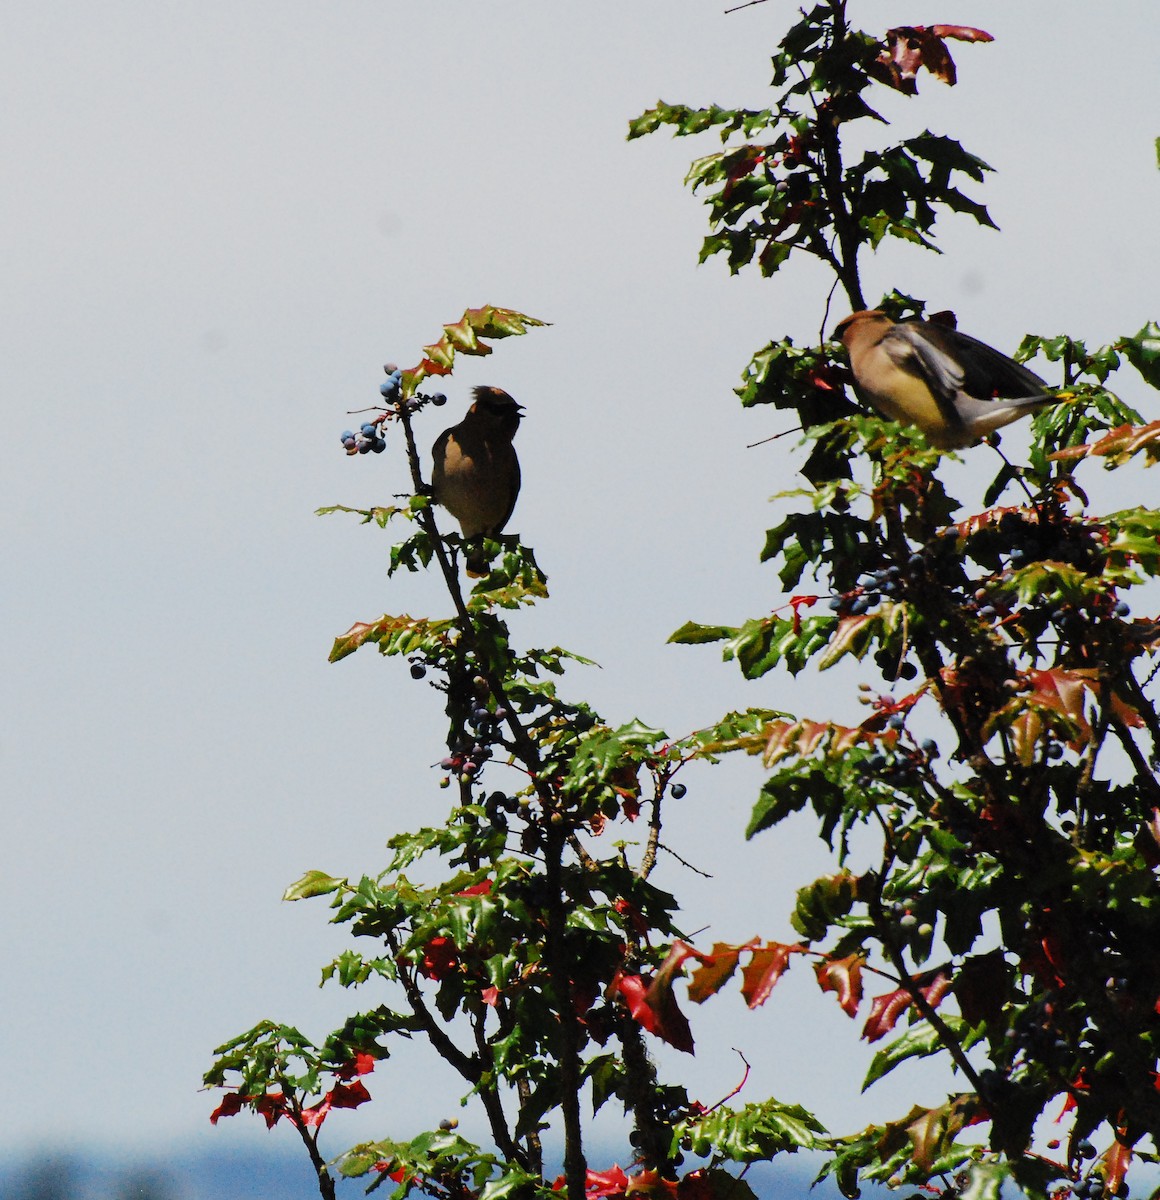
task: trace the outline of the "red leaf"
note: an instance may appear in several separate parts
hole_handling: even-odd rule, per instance
[[[700,1004],[719,991],[732,975],[735,970],[742,950],[757,943],[751,943],[746,947],[722,943],[714,943],[708,959],[694,970],[690,979],[688,991],[689,998],[694,1002]]]
[[[1113,1195],[1117,1194],[1129,1167],[1132,1157],[1132,1149],[1117,1140],[1102,1157],[1105,1168],[1105,1192]]]
[[[649,929],[649,925],[637,908],[629,901],[623,897],[617,899],[613,906],[616,912],[625,918],[628,928],[634,933],[641,937],[647,936]],[[635,808],[639,813],[639,804]],[[626,816],[628,814],[626,801]]]
[[[255,1111],[262,1115],[266,1122],[268,1128],[272,1128],[282,1116],[287,1115],[287,1103],[285,1095],[276,1091],[253,1098],[253,1104]]]
[[[438,981],[450,974],[457,968],[459,963],[458,950],[454,942],[449,938],[441,936],[430,940],[424,949],[424,955],[418,969],[424,977]]]
[[[623,996],[633,1018],[646,1030],[684,1052],[693,1053],[694,1043],[687,1020],[680,1011],[672,992],[671,974],[665,977],[659,972],[650,982],[638,975],[624,975],[618,972],[609,986],[609,993]]]
[[[339,1079],[346,1080],[359,1076],[370,1073],[374,1070],[376,1063],[375,1057],[366,1051],[357,1051],[353,1060],[334,1072]]]
[[[815,970],[820,988],[823,992],[832,991],[836,994],[840,1006],[851,1018],[855,1017],[863,995],[861,972],[864,960],[860,955],[854,954],[841,959],[822,962],[816,965]]]
[[[336,1083],[326,1097],[331,1108],[355,1108],[371,1099],[370,1094],[360,1079],[348,1084]]]
[[[626,1196],[639,1195],[676,1197],[679,1185],[676,1181],[663,1178],[656,1169],[645,1169],[629,1179],[625,1192]]]
[[[493,1007],[497,1005],[498,1001],[499,989],[493,985],[481,991],[481,999],[484,1004]]]
[[[489,895],[492,891],[493,881],[489,879],[486,879],[478,884],[456,893],[457,897],[468,897]]]
[[[331,1108],[331,1103],[329,1097],[325,1097],[315,1105],[304,1109],[293,1119],[293,1123],[301,1128],[320,1127]]]
[[[943,38],[949,37],[959,40],[971,42],[990,42],[994,40],[993,36],[979,28],[954,25],[935,25],[931,27],[931,31],[936,37]]]
[[[863,1028],[862,1037],[870,1043],[878,1040],[891,1030],[912,1002],[910,992],[902,988],[877,998],[872,1003],[871,1012]],[[919,990],[932,1008],[936,1008],[950,988],[950,979],[941,971],[929,983],[919,986]]]
[[[887,30],[885,47],[870,70],[876,79],[906,94],[917,94],[916,78],[920,69],[925,68],[933,75],[949,85],[954,85],[957,77],[954,63],[943,39],[949,37],[966,41],[992,41],[991,35],[972,27],[945,25],[930,26],[904,26]]]
[[[791,954],[802,951],[801,945],[791,944],[771,943],[760,949],[755,949],[749,962],[742,972],[742,995],[751,1010],[763,1004],[789,964]]]
[[[231,1092],[224,1096],[220,1105],[210,1115],[211,1124],[217,1125],[219,1118],[235,1115],[243,1109],[247,1098],[237,1092]]]
[[[628,1179],[624,1172],[618,1165],[614,1165],[608,1172],[587,1171],[585,1181],[585,1195],[593,1200],[603,1197],[623,1195],[628,1185]],[[553,1184],[554,1190],[563,1190],[566,1185],[566,1178],[562,1176]]]
[[[862,1031],[862,1037],[870,1043],[880,1039],[891,1030],[911,1002],[910,993],[901,988],[895,991],[876,998],[872,1002],[871,1011]]]

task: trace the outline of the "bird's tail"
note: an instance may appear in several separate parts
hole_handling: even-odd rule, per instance
[[[990,400],[981,400],[961,395],[956,401],[956,406],[966,425],[976,437],[983,436],[1042,408],[1071,399],[1071,394],[1044,393],[1038,395]]]

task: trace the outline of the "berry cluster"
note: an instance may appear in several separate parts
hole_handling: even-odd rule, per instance
[[[385,443],[379,423],[382,419],[377,417],[376,421],[363,423],[358,434],[349,430],[344,431],[341,436],[341,441],[348,455],[371,452],[380,453],[385,449]]]
[[[394,412],[389,410],[362,424],[358,432],[346,429],[341,435],[341,441],[348,455],[375,453],[380,453],[386,448],[382,429],[383,423],[402,410],[409,414],[417,412],[426,402],[438,407],[448,402],[444,393],[435,393],[428,395],[418,393],[401,402],[403,370],[393,363],[388,363],[383,366],[387,377],[380,387],[380,393],[387,404],[393,406]]]

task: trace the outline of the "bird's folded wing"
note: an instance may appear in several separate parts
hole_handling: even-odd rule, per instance
[[[896,327],[910,330],[913,340],[933,348],[941,358],[953,360],[960,377],[959,390],[978,399],[1018,398],[1043,395],[1047,385],[1038,375],[987,344],[954,329],[931,324]]]

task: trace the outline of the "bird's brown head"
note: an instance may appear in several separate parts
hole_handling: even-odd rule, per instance
[[[478,386],[473,389],[474,402],[469,411],[497,428],[502,430],[509,436],[513,436],[517,430],[524,411],[523,406],[519,404],[506,392],[500,388],[489,386]]]
[[[836,327],[833,334],[834,339],[847,343],[847,337],[851,330],[862,327],[867,323],[880,324],[893,324],[887,314],[880,310],[863,310],[854,313],[843,319]]]

